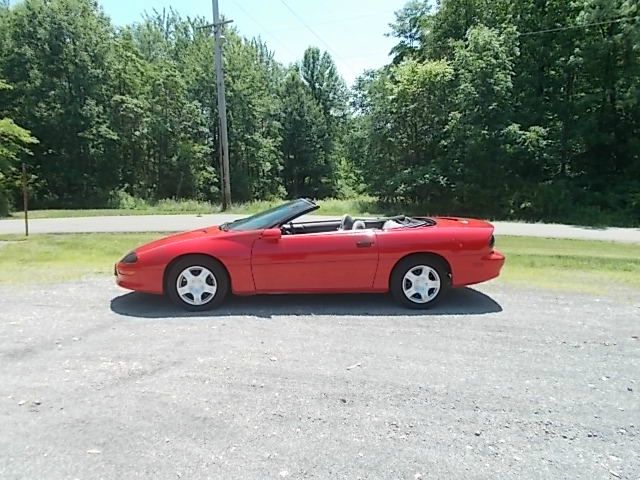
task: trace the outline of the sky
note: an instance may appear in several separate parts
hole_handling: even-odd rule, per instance
[[[220,14],[233,21],[241,35],[248,37],[260,36],[274,53],[277,60],[285,64],[301,59],[304,51],[310,44],[329,51],[346,83],[350,86],[354,79],[366,69],[377,68],[389,62],[388,52],[396,44],[395,39],[384,36],[390,30],[388,26],[394,19],[393,13],[404,5],[406,0],[219,0]],[[106,14],[110,16],[114,24],[120,26],[139,21],[144,13],[171,7],[184,16],[201,16],[212,18],[212,3],[207,0],[99,0]]]

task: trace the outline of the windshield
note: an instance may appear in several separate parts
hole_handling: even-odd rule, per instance
[[[239,219],[232,222],[221,225],[220,228],[224,230],[235,230],[239,231],[256,230],[260,230],[279,226],[302,215],[318,208],[313,202],[305,199],[298,199],[245,218]]]

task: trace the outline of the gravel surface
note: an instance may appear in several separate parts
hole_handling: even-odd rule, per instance
[[[436,309],[427,313],[403,310],[385,296],[299,296],[234,298],[216,313],[194,315],[180,312],[160,298],[126,293],[104,278],[38,287],[0,288],[0,479],[42,479],[366,478],[375,479],[463,478],[640,479],[640,298],[632,293],[601,298],[506,287],[497,283],[456,291]]]
[[[30,221],[30,234],[52,233],[124,232],[163,232],[192,230],[231,221],[242,216],[235,214],[197,215],[152,215],[130,216],[80,217],[72,218],[35,219]],[[556,224],[505,222],[493,222],[497,235],[508,235],[610,241],[629,243],[640,243],[640,228],[584,227]],[[0,220],[0,234],[24,234],[24,224],[17,219]],[[326,220],[339,218],[339,215],[328,216],[316,215],[302,216],[298,221]]]

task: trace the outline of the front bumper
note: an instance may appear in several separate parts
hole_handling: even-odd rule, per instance
[[[163,274],[162,269],[150,268],[143,268],[136,264],[127,264],[119,262],[114,265],[114,275],[116,278],[116,284],[126,289],[147,293],[163,295],[163,289],[162,284]]]

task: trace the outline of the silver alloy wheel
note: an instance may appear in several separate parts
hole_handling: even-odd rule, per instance
[[[423,304],[430,302],[438,295],[441,287],[441,280],[437,271],[432,267],[425,265],[417,265],[410,268],[404,276],[402,282],[402,286],[403,292],[407,299],[414,303]]]
[[[197,265],[186,267],[178,276],[176,282],[176,290],[181,300],[190,305],[197,306],[203,305],[211,301],[216,294],[218,285],[214,274],[208,268]]]

